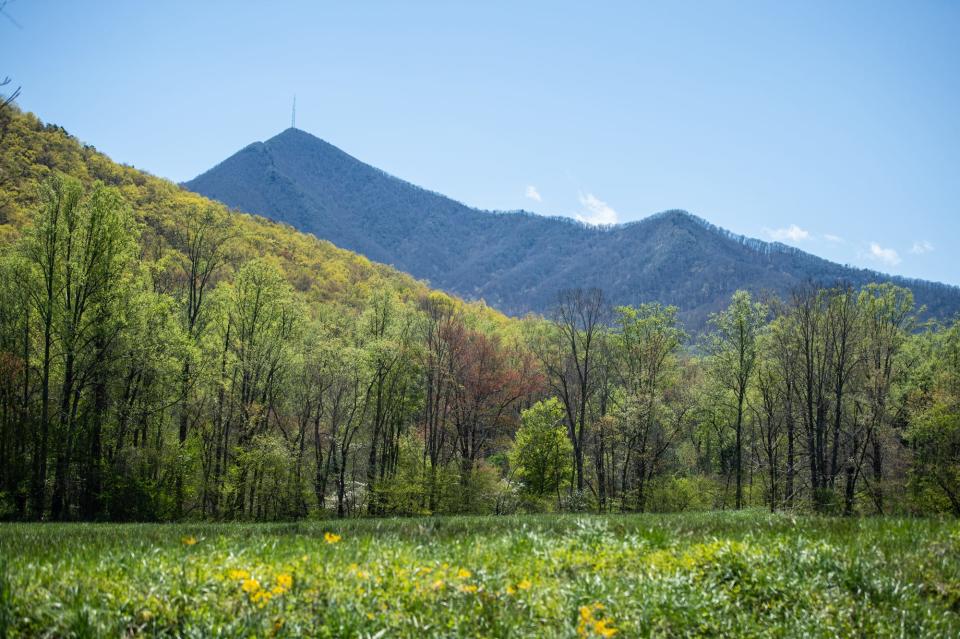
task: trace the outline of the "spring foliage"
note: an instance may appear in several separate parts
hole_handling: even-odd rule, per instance
[[[699,336],[685,333],[678,308],[653,302],[612,308],[602,290],[563,290],[548,317],[507,318],[479,302],[465,303],[391,269],[285,226],[234,211],[135,169],[118,165],[54,127],[11,109],[2,112],[0,161],[0,516],[11,519],[157,520],[208,519],[278,520],[308,517],[561,510],[652,511],[760,506],[827,513],[960,513],[958,323],[921,325],[911,291],[891,284],[796,288],[786,300],[757,300],[739,290]]]

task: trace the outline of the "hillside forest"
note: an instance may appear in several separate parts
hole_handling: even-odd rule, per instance
[[[120,166],[51,125],[11,107],[0,118],[0,517],[21,520],[273,520],[333,516],[570,511],[627,512],[758,508],[850,514],[960,513],[960,322],[925,321],[910,289],[890,283],[823,287],[812,281],[778,297],[736,292],[700,333],[685,331],[677,308],[650,300],[630,306],[611,305],[601,289],[564,289],[546,314],[516,319],[430,289],[426,284],[284,225],[235,211],[131,167]]]

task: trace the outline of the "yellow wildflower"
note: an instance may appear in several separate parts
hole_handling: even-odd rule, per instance
[[[612,637],[619,631],[611,625],[613,621],[603,617],[601,611],[605,609],[602,603],[595,603],[589,606],[585,605],[579,608],[579,621],[577,627],[577,634],[581,637],[586,637],[595,634],[602,637]]]
[[[462,585],[457,588],[462,592],[467,593],[474,593],[478,591],[478,587],[476,585],[470,584],[468,585]]]
[[[181,540],[182,544],[186,546],[192,546],[197,543],[197,539],[193,536],[184,536]]]
[[[507,595],[511,595],[515,594],[516,590],[512,585],[507,585],[505,591]]]
[[[523,579],[517,584],[517,588],[521,589],[522,590],[528,590],[531,588],[532,584],[528,579]]]
[[[326,543],[331,544],[335,544],[341,540],[341,535],[329,532],[324,533],[324,539]]]
[[[240,580],[244,580],[249,578],[250,574],[247,570],[241,569],[233,569],[228,572],[229,579]]]
[[[594,622],[594,632],[603,637],[612,637],[617,633],[617,629],[609,625],[610,621],[607,619],[601,619]]]
[[[471,577],[472,575],[471,571],[468,570],[461,567],[458,571],[457,575],[459,578],[466,579]]]
[[[433,589],[436,590],[440,589],[444,587],[444,581],[440,579],[439,579],[435,581],[434,581],[432,585]]]
[[[246,578],[243,582],[241,586],[242,590],[248,593],[254,593],[260,590],[260,585],[258,581],[254,578]]]
[[[285,590],[287,590],[291,588],[293,584],[293,579],[291,574],[285,573],[277,575],[276,579],[277,585]]]

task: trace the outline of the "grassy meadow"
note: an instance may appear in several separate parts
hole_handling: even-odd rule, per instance
[[[896,636],[960,637],[960,524],[953,520],[830,519],[749,513],[677,515],[465,517],[272,524],[11,524],[0,527],[0,636],[96,637],[100,636],[453,637]]]

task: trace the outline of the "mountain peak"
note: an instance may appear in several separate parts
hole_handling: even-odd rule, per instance
[[[304,130],[297,128],[289,127],[265,141],[264,144],[269,147],[296,145],[298,147],[313,148],[336,148],[335,146],[324,140]]]
[[[280,139],[289,139],[296,138],[324,141],[305,130],[294,127],[289,127],[267,140],[267,142]]]
[[[652,214],[639,221],[653,221],[657,220],[684,223],[694,221],[700,223],[705,222],[705,220],[682,209],[672,209]]]

